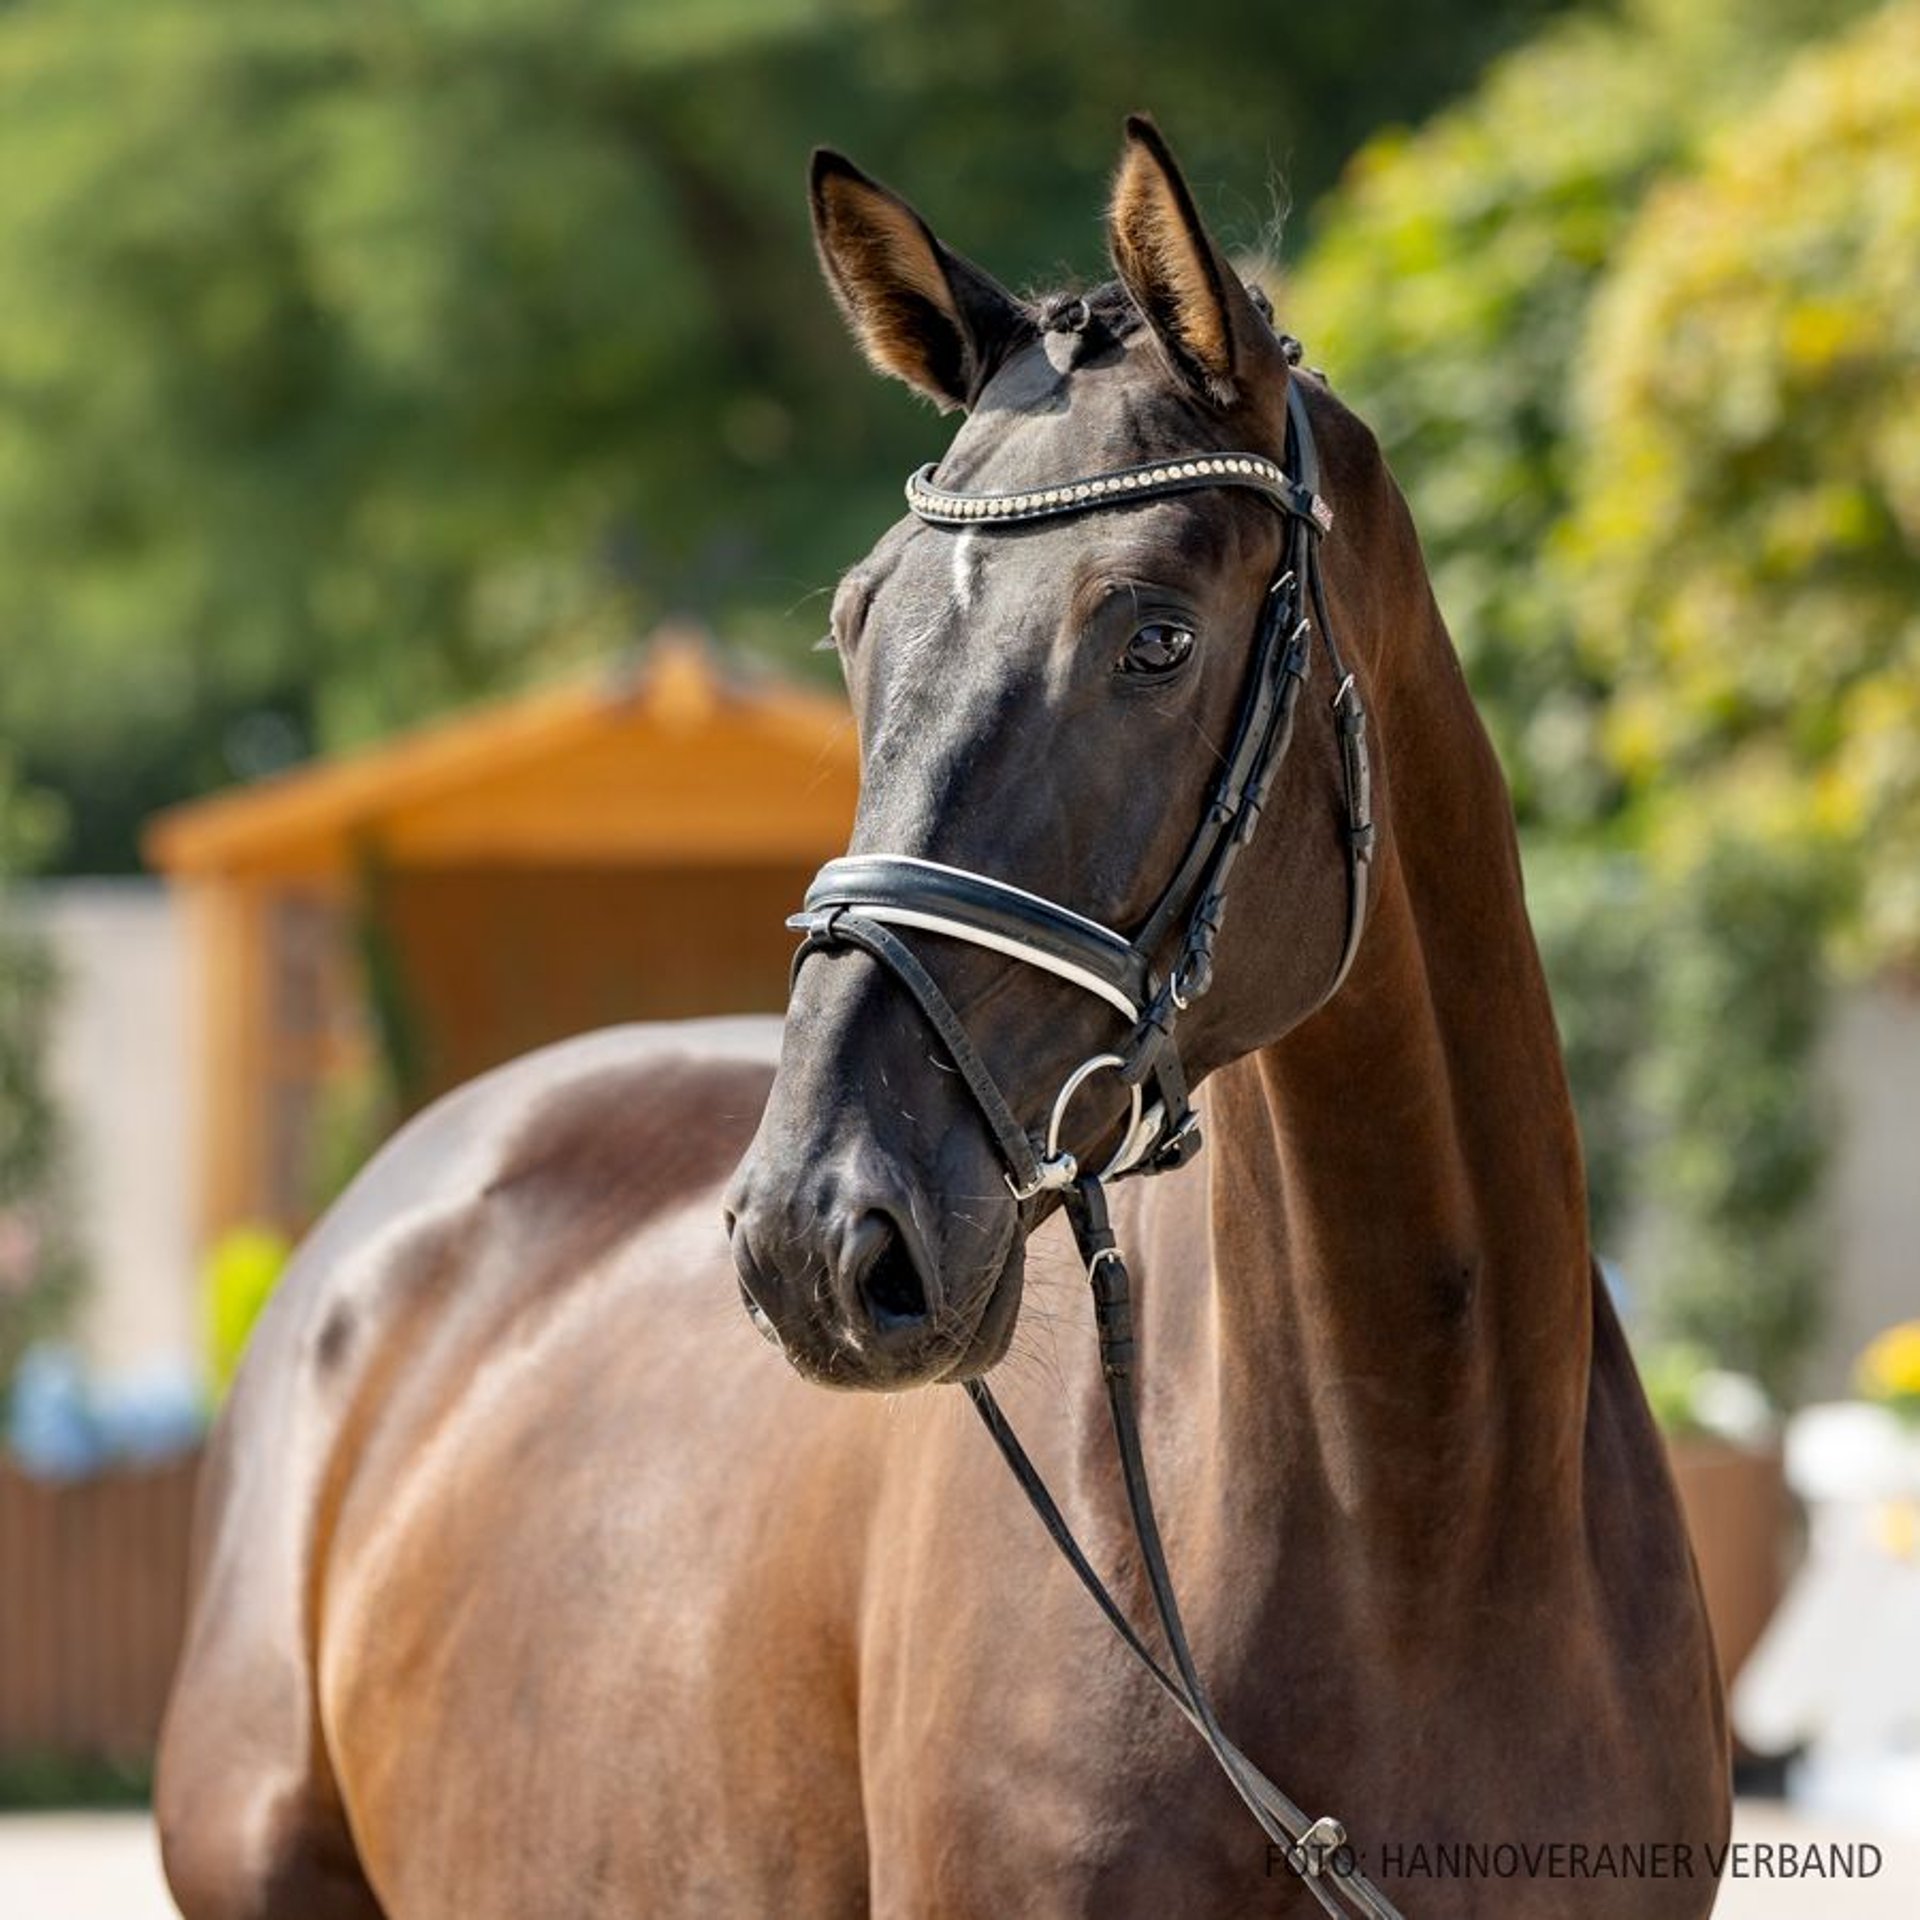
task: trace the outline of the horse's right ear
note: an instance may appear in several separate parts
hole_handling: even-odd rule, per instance
[[[1194,393],[1217,406],[1229,406],[1271,374],[1286,375],[1273,332],[1226,256],[1202,224],[1190,190],[1162,134],[1150,119],[1136,114],[1126,121],[1126,141],[1109,212],[1109,247],[1121,281],[1155,335],[1174,374]]]
[[[818,149],[811,160],[810,193],[816,245],[826,277],[867,359],[877,370],[906,382],[945,410],[970,406],[1010,348],[1036,331],[1033,314],[989,275],[945,248],[908,204],[831,150]]]

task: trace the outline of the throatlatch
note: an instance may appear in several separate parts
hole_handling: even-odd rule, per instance
[[[790,924],[805,934],[794,969],[815,951],[852,946],[872,956],[914,1000],[968,1086],[1006,1162],[1009,1188],[1022,1205],[1059,1192],[1092,1287],[1107,1397],[1133,1522],[1173,1671],[1157,1661],[1095,1570],[984,1381],[965,1383],[976,1409],[1054,1542],[1116,1632],[1206,1741],[1226,1777],[1325,1911],[1399,1920],[1398,1912],[1353,1865],[1343,1826],[1331,1817],[1312,1821],[1227,1738],[1193,1663],[1153,1510],[1136,1420],[1130,1278],[1108,1223],[1105,1182],[1185,1166],[1201,1142],[1175,1037],[1180,1017],[1210,989],[1232,871],[1258,824],[1293,739],[1297,703],[1310,677],[1316,632],[1335,681],[1330,706],[1341,748],[1349,902],[1342,948],[1324,1005],[1350,970],[1364,926],[1374,839],[1365,705],[1329,628],[1317,547],[1333,526],[1299,378],[1289,379],[1286,467],[1254,453],[1222,453],[1151,463],[1011,494],[962,494],[940,486],[930,465],[908,479],[907,504],[921,520],[940,526],[995,528],[1071,516],[1204,488],[1235,487],[1260,493],[1288,522],[1280,568],[1264,596],[1235,734],[1199,825],[1154,911],[1131,938],[1032,892],[988,876],[906,856],[862,854],[826,863]],[[955,939],[1030,965],[1103,1000],[1127,1026],[1124,1036],[1067,1075],[1042,1126],[1030,1130],[1014,1112],[960,1018],[901,932]],[[1104,1169],[1086,1174],[1063,1144],[1067,1109],[1078,1090],[1101,1071],[1115,1072],[1130,1097],[1125,1131]]]

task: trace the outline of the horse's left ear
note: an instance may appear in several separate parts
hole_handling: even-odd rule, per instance
[[[1235,403],[1257,379],[1286,372],[1274,334],[1231,265],[1202,224],[1189,189],[1162,135],[1150,119],[1136,115],[1126,121],[1127,143],[1116,178],[1109,213],[1109,245],[1118,275],[1159,341],[1177,377],[1202,398],[1222,407]]]
[[[810,185],[814,230],[822,268],[857,340],[875,369],[902,380],[946,409],[970,406],[1012,345],[1036,331],[1032,313],[986,272],[945,248],[907,202],[828,149],[813,154]]]

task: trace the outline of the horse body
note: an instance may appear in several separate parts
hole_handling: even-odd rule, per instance
[[[1207,1915],[1311,1910],[1176,1713],[1143,1681],[1026,1511],[958,1392],[824,1393],[751,1333],[718,1223],[722,1204],[763,1251],[739,1266],[799,1367],[956,1379],[1012,1344],[1002,1399],[1134,1617],[1147,1618],[1076,1264],[1058,1216],[1013,1228],[995,1170],[914,1019],[861,957],[810,961],[778,1073],[770,1023],[620,1030],[533,1056],[452,1097],[397,1138],[316,1233],[267,1314],[216,1440],[203,1509],[195,1616],[164,1740],[157,1802],[169,1875],[189,1920],[544,1915]],[[1372,530],[1370,563],[1329,570],[1343,629],[1393,637],[1367,660],[1390,794],[1372,917],[1352,977],[1326,1006],[1273,1021],[1263,1008],[1324,968],[1337,884],[1309,847],[1250,889],[1222,962],[1222,1039],[1203,1034],[1207,1170],[1115,1190],[1116,1223],[1136,1269],[1147,1458],[1192,1636],[1225,1726],[1311,1813],[1332,1812],[1408,1915],[1703,1915],[1727,1821],[1724,1725],[1695,1577],[1657,1439],[1587,1247],[1579,1156],[1498,774],[1425,583],[1407,516],[1364,429],[1318,388],[1310,400],[1343,516]],[[887,1258],[851,1200],[896,1162],[941,1176],[954,1226],[892,1213],[941,1314],[923,1330],[836,1320]],[[1650,1876],[1457,1878],[1437,1847],[1663,1847]],[[791,1217],[853,1223],[773,1284],[765,1181],[784,1153],[817,1184]],[[1274,815],[1314,819],[1337,758],[1329,734],[1287,763]],[[899,738],[869,711],[869,779]],[[1048,376],[1015,361],[1021,408]]]
[[[957,1393],[897,1404],[820,1392],[793,1377],[734,1310],[715,1209],[771,1074],[771,1029],[756,1036],[763,1058],[713,1058],[713,1036],[696,1028],[620,1032],[538,1056],[460,1096],[384,1155],[281,1293],[219,1440],[196,1623],[168,1736],[161,1810],[170,1871],[190,1920],[242,1915],[389,1916],[1280,1913],[1305,1909],[1184,1726],[1142,1683],[1024,1511]],[[1689,1573],[1656,1502],[1658,1462],[1618,1440],[1639,1393],[1596,1293],[1602,1343],[1572,1509],[1504,1487],[1488,1524],[1486,1462],[1435,1455],[1418,1371],[1369,1384],[1365,1406],[1312,1406],[1300,1365],[1266,1365],[1225,1302],[1249,1299],[1270,1348],[1292,1345],[1298,1301],[1248,1217],[1244,1167],[1222,1153],[1212,1178],[1139,1190],[1122,1213],[1144,1282],[1152,1462],[1194,1631],[1235,1736],[1351,1820],[1371,1871],[1396,1840],[1718,1837],[1714,1810],[1680,1811],[1707,1715],[1678,1727],[1649,1654],[1696,1632]],[[1056,1324],[1016,1365],[1007,1403],[1063,1482],[1104,1566],[1126,1564],[1125,1518],[1067,1247],[1051,1233],[1029,1275]],[[1408,1565],[1381,1565],[1372,1498],[1430,1501],[1429,1542]],[[1636,1590],[1611,1605],[1585,1552],[1566,1552],[1569,1520],[1628,1556]],[[1659,1914],[1659,1897],[1630,1882],[1581,1905],[1549,1886],[1538,1911]],[[1224,1140],[1232,1107],[1266,1105],[1266,1067],[1218,1075],[1208,1118]],[[1436,1883],[1404,1894],[1416,1914],[1484,1912],[1485,1889]],[[1651,1770],[1679,1777],[1630,1808],[1619,1784]],[[1195,1390],[1207,1375],[1240,1378],[1246,1401]],[[1485,1409],[1455,1411],[1460,1431],[1485,1431]],[[261,1575],[298,1568],[298,1599]],[[1701,1910],[1681,1882],[1671,1912]]]

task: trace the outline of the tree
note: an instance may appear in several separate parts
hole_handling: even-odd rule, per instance
[[[1633,1068],[1646,1126],[1639,1189],[1656,1216],[1656,1264],[1647,1320],[1652,1331],[1708,1350],[1720,1364],[1752,1374],[1781,1405],[1790,1403],[1804,1356],[1821,1325],[1827,1237],[1817,1231],[1817,1199],[1826,1164],[1828,1118],[1810,1072],[1829,997],[1822,950],[1834,905],[1834,875],[1818,855],[1730,821],[1666,850],[1647,970],[1646,1020],[1654,1042]]]
[[[1854,879],[1856,956],[1877,964],[1920,961],[1920,4],[1900,0],[1834,45],[1803,57],[1765,106],[1727,128],[1698,173],[1664,187],[1635,226],[1596,312],[1583,384],[1587,435],[1577,511],[1563,536],[1586,659],[1611,686],[1605,744],[1654,837],[1698,839],[1701,816],[1773,832],[1785,858],[1818,856]]]
[[[1570,510],[1576,453],[1575,380],[1590,305],[1650,186],[1690,157],[1712,126],[1765,86],[1794,44],[1858,7],[1861,0],[1633,0],[1620,15],[1574,15],[1496,64],[1476,91],[1415,134],[1384,133],[1363,148],[1318,216],[1318,237],[1286,292],[1282,307],[1344,396],[1374,424],[1414,508],[1436,586],[1506,768],[1523,824],[1576,825],[1606,819],[1624,798],[1593,733],[1609,689],[1605,671],[1577,647],[1566,588],[1547,561],[1557,528]]]
[[[1920,226],[1920,5],[1902,0],[1831,45],[1801,56],[1771,99],[1721,130],[1698,169],[1660,188],[1634,226],[1596,307],[1582,364],[1583,449],[1559,552],[1585,660],[1610,690],[1603,737],[1640,837],[1665,884],[1667,932],[1651,993],[1645,1186],[1666,1220],[1661,1317],[1785,1392],[1818,1313],[1821,1267],[1812,1221],[1825,1135],[1812,1069],[1834,931],[1846,933],[1856,962],[1911,965],[1920,955]]]
[[[0,77],[0,279],[0,635],[0,722],[73,797],[81,858],[101,857],[146,801],[290,758],[316,737],[351,740],[516,676],[542,657],[622,638],[754,501],[755,447],[724,392],[743,326],[708,257],[742,241],[697,163],[671,141],[674,101],[743,35],[765,40],[815,17],[803,0],[735,0],[727,6],[285,5],[248,11],[205,0],[68,0],[6,16]]]
[[[1373,142],[1349,169],[1286,303],[1343,392],[1374,420],[1415,508],[1444,607],[1512,781],[1526,840],[1531,903],[1559,1009],[1590,1164],[1596,1236],[1614,1235],[1649,1200],[1661,1221],[1642,1295],[1651,1329],[1699,1337],[1785,1394],[1815,1322],[1819,1279],[1808,1226],[1821,1166],[1822,1117],[1807,1090],[1824,989],[1823,944],[1837,896],[1804,833],[1781,834],[1733,716],[1751,696],[1646,639],[1651,609],[1709,573],[1722,658],[1804,662],[1764,561],[1784,457],[1757,465],[1689,413],[1676,381],[1704,415],[1754,382],[1725,376],[1783,318],[1742,277],[1768,272],[1773,214],[1758,191],[1737,204],[1686,183],[1717,135],[1764,98],[1800,44],[1861,9],[1787,1],[1639,0],[1619,17],[1564,21],[1497,66],[1480,90],[1417,135]],[[1771,122],[1777,190],[1795,168],[1836,198],[1890,196],[1847,143],[1781,145]],[[1696,452],[1721,489],[1679,497],[1647,484],[1654,445],[1683,472]],[[1807,487],[1826,503],[1857,442],[1797,446]],[[1723,277],[1728,338],[1714,339],[1684,262],[1696,248]],[[1870,412],[1899,378],[1891,353],[1866,372],[1855,402]],[[1914,237],[1883,231],[1879,259],[1910,279]],[[1655,297],[1643,259],[1664,231],[1672,283]],[[1887,635],[1888,603],[1855,596],[1854,612]],[[1729,799],[1715,823],[1697,813],[1709,785]],[[1811,819],[1832,811],[1832,793],[1801,788]],[[1831,232],[1865,242],[1859,213]],[[1889,665],[1909,642],[1873,643]],[[1823,727],[1833,704],[1796,709]],[[1808,535],[1825,511],[1790,517]],[[1685,232],[1666,208],[1695,208]]]
[[[74,1304],[81,1275],[64,1206],[58,1121],[46,1076],[46,1044],[58,980],[46,944],[18,914],[10,883],[44,856],[57,837],[57,809],[47,796],[22,789],[5,755],[0,752],[0,1405],[4,1405],[17,1362],[32,1340],[58,1330]]]
[[[1399,0],[1357,0],[1275,24],[1258,0],[1067,0],[1059,7],[901,0],[281,0],[39,0],[0,17],[0,732],[72,806],[74,865],[127,865],[138,818],[159,802],[368,735],[630,638],[661,611],[683,607],[795,652],[818,630],[817,591],[897,506],[899,477],[940,439],[923,410],[857,375],[810,259],[800,187],[808,145],[835,141],[919,194],[947,231],[1015,281],[1096,267],[1096,207],[1123,111],[1150,93],[1201,179],[1250,180],[1275,165],[1311,194],[1380,112],[1415,113],[1456,86],[1546,0],[1452,0],[1408,14]],[[1247,193],[1232,227],[1257,243],[1273,210]],[[1367,57],[1392,23],[1394,60]]]

